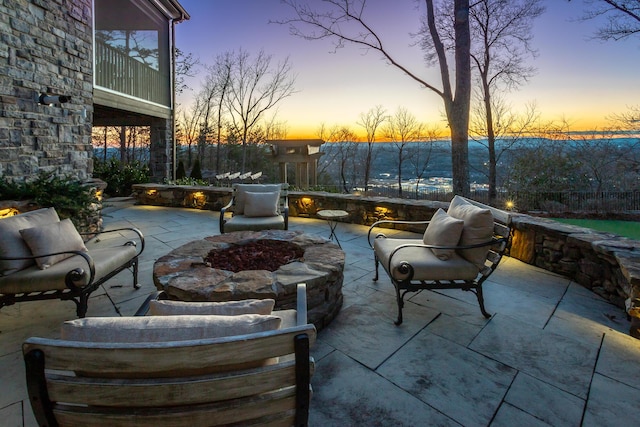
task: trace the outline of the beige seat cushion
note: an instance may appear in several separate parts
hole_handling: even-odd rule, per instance
[[[44,208],[2,219],[0,222],[0,257],[19,257],[32,256],[31,251],[20,234],[19,230],[52,223],[59,222],[59,218],[54,208]],[[35,260],[31,259],[25,260],[0,260],[0,276],[11,274],[35,264]]]
[[[224,227],[225,232],[241,231],[245,230],[254,231],[258,231],[268,229],[285,229],[285,223],[284,218],[282,215],[267,217],[247,217],[243,215],[236,215],[226,220]]]
[[[0,293],[16,294],[22,292],[35,292],[53,290],[66,290],[65,279],[66,274],[74,269],[79,268],[84,269],[84,274],[80,280],[75,282],[75,286],[86,286],[89,279],[89,270],[87,262],[78,254],[57,263],[42,271],[35,265],[6,276],[0,276]],[[88,253],[95,263],[95,280],[97,281],[134,258],[137,252],[136,246],[125,245],[121,246],[91,249]]]
[[[69,253],[54,255],[47,255],[55,253],[70,251],[79,251],[86,252],[88,251],[80,235],[69,218],[58,222],[20,230],[21,235],[34,256],[38,256],[36,263],[40,269],[45,269],[75,254]]]
[[[62,326],[61,339],[72,341],[93,342],[122,343],[163,342],[193,340],[243,335],[274,330],[280,328],[281,320],[278,316],[250,314],[233,316],[211,315],[142,316],[136,317],[99,317],[78,319],[64,322]]]
[[[239,215],[244,214],[245,204],[245,194],[248,192],[256,193],[269,192],[280,192],[281,188],[281,184],[234,184],[235,194],[235,204],[233,210],[234,214]]]
[[[494,224],[493,220],[493,216],[490,210],[481,208],[470,203],[456,195],[451,202],[448,210],[448,214],[453,217],[464,221],[464,226],[459,244],[462,245],[469,245],[489,242],[492,240]],[[464,258],[482,268],[484,265],[490,246],[461,250],[460,253]]]
[[[154,300],[150,302],[148,315],[154,316],[163,315],[227,315],[256,314],[267,315],[271,314],[275,304],[275,300],[271,299],[248,299],[244,300],[220,302],[192,302],[161,300]]]
[[[280,196],[279,192],[245,192],[245,199],[244,216],[249,217],[270,217],[278,215],[278,203]]]
[[[448,246],[456,246],[459,242],[464,225],[464,221],[451,217],[443,209],[438,209],[431,219],[423,236],[423,241],[425,245]],[[455,254],[455,249],[432,249],[433,253],[441,260],[448,260]]]
[[[408,279],[407,275],[401,273],[398,269],[402,262],[408,262],[414,269],[412,280],[472,280],[476,278],[479,272],[478,267],[455,253],[446,261],[438,258],[429,248],[419,247],[410,247],[401,249],[394,254],[389,268],[389,258],[393,250],[399,246],[405,244],[423,245],[422,239],[407,239],[377,238],[374,242],[374,250],[385,270],[396,280],[402,281]]]

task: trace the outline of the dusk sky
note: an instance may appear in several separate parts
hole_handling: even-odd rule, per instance
[[[391,114],[399,107],[405,107],[421,121],[429,125],[443,128],[445,124],[442,102],[440,98],[382,60],[376,52],[365,52],[351,44],[333,54],[333,45],[329,40],[309,41],[290,35],[288,27],[268,22],[291,16],[291,10],[277,0],[179,0],[192,18],[177,25],[176,38],[179,48],[200,58],[201,63],[212,64],[217,54],[241,48],[253,54],[262,49],[278,62],[288,56],[296,74],[296,93],[279,103],[276,120],[286,123],[288,138],[316,137],[319,126],[347,125],[357,132],[363,129],[356,125],[360,114],[379,104]],[[508,101],[514,110],[523,111],[526,103],[534,102],[545,120],[567,119],[571,124],[571,130],[588,130],[605,126],[607,117],[625,112],[630,106],[640,105],[640,38],[606,42],[592,39],[599,21],[580,21],[584,8],[583,1],[545,0],[546,12],[536,21],[534,45],[540,55],[531,62],[539,70],[531,81],[516,92],[506,94]],[[409,33],[418,31],[420,14],[414,0],[368,0],[372,25],[382,33],[398,60],[426,80],[440,87],[440,76],[437,68],[425,68],[420,48],[411,46],[412,40]],[[198,80],[193,79],[188,82],[193,90],[177,100],[184,106],[199,88]]]

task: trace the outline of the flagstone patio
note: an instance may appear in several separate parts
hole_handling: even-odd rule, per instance
[[[640,341],[628,336],[629,324],[624,312],[568,279],[507,257],[484,285],[486,306],[493,317],[487,320],[479,313],[474,295],[458,290],[420,293],[407,299],[403,325],[395,326],[396,305],[393,287],[386,276],[374,283],[372,254],[366,240],[367,226],[340,223],[336,230],[345,254],[343,306],[336,318],[319,333],[319,339],[312,351],[316,361],[310,417],[311,426],[598,426],[634,425],[640,417]],[[135,225],[144,232],[147,244],[140,263],[141,290],[132,289],[128,272],[121,273],[92,295],[87,316],[112,316],[133,314],[147,296],[155,290],[152,275],[154,261],[187,242],[218,234],[218,214],[210,211],[131,205],[129,201],[109,201],[103,215],[106,228]],[[75,318],[74,304],[56,300],[20,304],[0,309],[0,418],[4,427],[36,427],[26,393],[21,344],[28,336],[56,337],[62,321]],[[328,238],[329,226],[322,220],[290,218],[290,229]]]

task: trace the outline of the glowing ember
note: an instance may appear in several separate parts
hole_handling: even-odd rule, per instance
[[[286,241],[270,240],[264,240],[253,241],[242,245],[234,245],[225,249],[214,249],[209,252],[205,260],[213,268],[235,272],[246,270],[260,270],[275,271],[281,266],[291,262],[300,260],[304,254],[304,250],[297,245]]]

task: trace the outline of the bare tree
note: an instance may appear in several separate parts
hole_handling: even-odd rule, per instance
[[[277,22],[289,25],[291,34],[310,40],[333,39],[337,49],[347,44],[353,44],[379,53],[388,63],[402,71],[410,78],[439,96],[443,101],[451,135],[452,172],[455,193],[469,195],[468,136],[471,84],[469,10],[470,4],[469,0],[454,0],[453,7],[455,42],[455,80],[451,81],[446,49],[442,41],[436,23],[439,18],[434,12],[434,0],[425,0],[426,14],[423,18],[422,45],[432,63],[437,63],[440,71],[442,88],[430,83],[399,62],[383,42],[379,31],[371,26],[365,16],[366,0],[325,0],[321,3],[326,7],[322,10],[312,8],[310,0],[283,0],[294,12],[294,17]],[[397,7],[396,2],[388,2],[389,7]]]
[[[241,50],[234,54],[227,104],[232,124],[241,136],[243,153],[242,158],[241,172],[245,172],[246,154],[246,147],[251,130],[256,126],[263,117],[265,113],[294,92],[295,78],[292,74],[291,65],[287,57],[283,62],[272,65],[272,56],[260,51],[253,59],[248,52]]]
[[[478,100],[482,104],[475,109],[483,112],[485,124],[482,128],[485,132],[488,158],[489,199],[495,201],[497,172],[496,133],[497,120],[494,116],[494,107],[500,103],[493,103],[493,97],[506,91],[515,89],[528,81],[535,72],[535,68],[525,63],[528,58],[535,57],[537,53],[532,46],[533,33],[532,28],[534,20],[545,11],[540,0],[476,0],[470,10],[471,50],[472,67],[477,71],[476,77],[478,81],[479,95]],[[441,6],[439,14],[448,17],[438,22],[443,41],[447,49],[452,49],[455,44],[454,19],[451,13],[453,0],[446,0]]]
[[[503,97],[496,93],[491,96],[491,121],[487,121],[487,115],[485,109],[485,103],[480,100],[475,105],[471,112],[470,129],[470,136],[473,140],[487,148],[490,157],[481,171],[489,180],[489,195],[494,201],[497,195],[497,188],[500,183],[500,175],[498,167],[507,151],[513,149],[526,142],[531,135],[539,132],[538,121],[540,116],[535,103],[530,103],[525,106],[525,111],[520,114],[504,101]],[[488,124],[492,124],[492,131],[488,132]],[[493,135],[492,139],[488,138],[489,133]],[[482,92],[477,97],[483,98]]]
[[[195,144],[197,144],[199,131],[199,127],[201,112],[200,106],[196,101],[191,107],[190,111],[182,110],[177,114],[177,125],[178,133],[177,138],[182,144],[187,146],[187,155],[188,165],[191,165],[192,159],[192,149]]]
[[[401,198],[403,193],[402,184],[402,173],[403,165],[410,153],[408,148],[409,144],[419,140],[422,135],[423,125],[417,121],[416,117],[403,107],[399,107],[395,114],[390,117],[385,128],[385,136],[390,139],[393,145],[397,150],[397,156],[396,160],[397,170],[398,194]]]
[[[327,129],[323,123],[320,128],[318,133],[320,138],[328,143],[324,149],[326,156],[323,156],[323,163],[325,167],[321,168],[321,172],[326,172],[332,174],[329,168],[338,167],[335,173],[339,176],[340,185],[344,193],[348,193],[350,189],[349,183],[354,183],[359,169],[356,157],[358,145],[356,134],[347,126],[342,126],[336,125]]]
[[[640,34],[640,0],[584,0],[588,7],[582,18],[586,20],[602,16],[607,17],[607,23],[598,29],[595,36],[603,40],[620,40]]]
[[[387,119],[386,109],[381,105],[377,105],[366,112],[360,114],[360,118],[357,124],[365,128],[366,134],[366,139],[367,147],[365,155],[364,170],[364,188],[365,192],[368,191],[372,164],[374,160],[373,155],[373,147],[376,140],[376,133],[380,127]]]
[[[228,97],[231,84],[231,79],[234,62],[234,56],[232,52],[226,52],[217,56],[214,65],[208,68],[209,72],[209,79],[216,90],[217,102],[216,115],[217,119],[216,128],[216,162],[215,171],[217,175],[220,171],[222,130],[223,126],[223,119],[225,102]]]
[[[420,184],[425,176],[431,162],[434,151],[438,149],[440,145],[437,141],[437,131],[434,129],[428,129],[424,128],[424,130],[414,143],[409,145],[407,151],[407,157],[416,178],[415,192],[417,197],[419,190]]]
[[[189,88],[185,81],[187,77],[194,77],[193,69],[199,64],[199,60],[191,53],[187,53],[176,47],[175,50],[175,62],[175,86],[176,94],[180,94]]]

